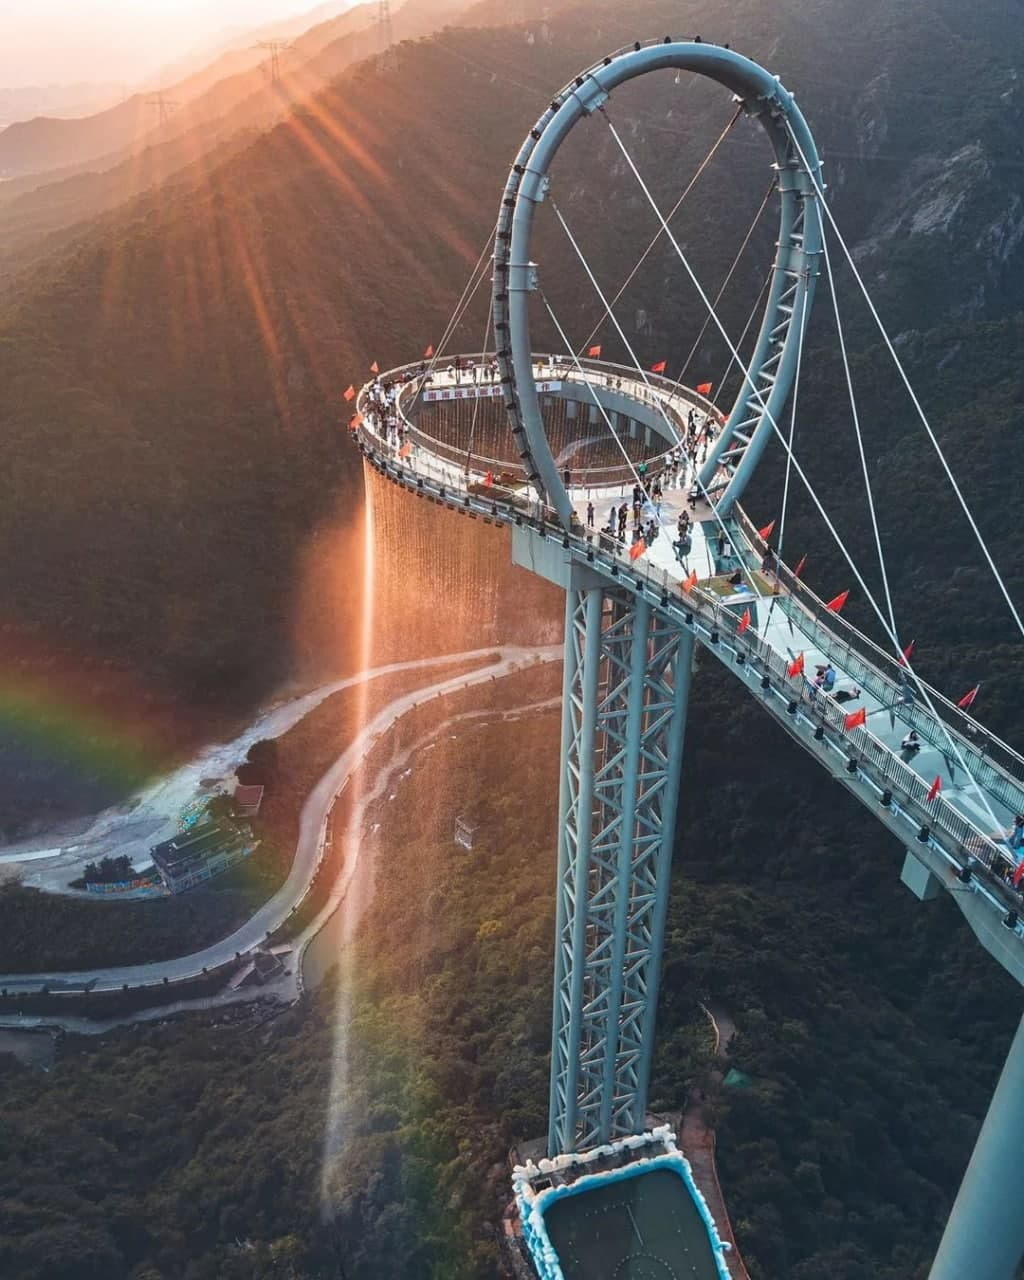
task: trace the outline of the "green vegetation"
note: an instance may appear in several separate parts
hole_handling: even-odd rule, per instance
[[[423,682],[424,673],[411,671],[378,678],[362,689],[357,686],[333,695],[274,744],[256,743],[248,752],[248,767],[260,766],[259,781],[266,781],[273,769],[274,786],[268,790],[254,827],[261,843],[254,853],[218,878],[183,894],[156,900],[123,900],[56,896],[10,882],[0,886],[0,972],[21,973],[135,964],[185,954],[211,944],[241,926],[282,884],[292,864],[301,809],[315,783],[351,741],[364,713],[370,716],[402,692]],[[431,683],[486,662],[486,657],[475,663],[441,664],[428,670]]]
[[[122,855],[117,857],[103,857],[99,861],[86,864],[81,879],[73,887],[82,887],[89,884],[110,884],[128,881],[133,878],[135,873],[130,858]]]
[[[511,685],[495,689],[480,721],[444,733],[376,807],[377,894],[343,968],[347,995],[332,1009],[337,984],[265,1027],[180,1023],[72,1045],[47,1078],[13,1070],[6,1077],[9,1122],[0,1141],[0,1258],[11,1280],[162,1277],[324,1280],[343,1269],[348,1280],[490,1280],[499,1270],[495,1227],[508,1190],[503,1160],[512,1142],[544,1131],[547,1093],[557,712],[504,723],[498,713],[524,695]],[[707,1028],[696,1002],[708,993],[729,1008],[740,1028],[730,1060],[754,1078],[753,1088],[728,1092],[717,1117],[720,1170],[727,1200],[754,1280],[797,1280],[831,1274],[847,1280],[918,1280],[923,1277],[1018,1009],[1017,991],[981,953],[947,901],[922,907],[896,883],[901,852],[838,787],[814,776],[826,796],[793,786],[801,755],[755,708],[739,704],[727,674],[708,662],[696,680],[680,843],[670,919],[653,1102],[666,1110],[680,1106],[707,1060]],[[459,814],[479,825],[473,851],[454,845],[451,827]]]
[[[528,43],[480,26],[404,47],[394,72],[356,68],[282,125],[179,188],[162,188],[103,220],[13,286],[0,307],[0,575],[4,689],[36,680],[69,708],[86,749],[159,721],[161,748],[182,751],[218,718],[241,714],[300,662],[353,666],[362,545],[339,546],[359,506],[362,478],[341,433],[338,391],[371,363],[399,363],[435,339],[491,225],[508,162],[550,93],[589,59],[652,31],[680,31],[678,4],[559,6]],[[347,998],[332,1015],[328,993],[266,1026],[177,1023],[71,1048],[47,1078],[10,1070],[0,1152],[0,1271],[14,1280],[277,1280],[493,1277],[506,1147],[543,1129],[549,1030],[556,722],[551,714],[526,725],[480,725],[422,755],[394,805],[380,805],[378,892],[352,957]],[[948,900],[922,907],[897,885],[901,850],[706,662],[696,683],[653,1091],[659,1107],[680,1106],[704,1056],[697,998],[711,993],[737,1020],[732,1062],[755,1082],[724,1097],[717,1120],[723,1188],[754,1280],[922,1280],[1020,1006],[1018,990],[981,953]],[[1017,600],[1024,596],[1024,559],[1012,520],[1024,399],[1019,179],[1022,37],[1001,3],[737,3],[693,3],[685,24],[764,59],[794,87],[828,158],[832,199]],[[983,597],[971,539],[863,315],[850,315],[848,334],[892,583],[924,673],[954,696],[984,679],[978,714],[1012,741],[1024,741],[1021,647],[993,590]],[[170,905],[49,901],[16,889],[0,893],[0,961],[7,970],[155,956],[215,937],[280,882],[299,803],[320,768],[312,742],[282,756],[260,861]],[[458,593],[504,546],[437,526],[419,574],[380,585],[378,660],[454,637],[537,635],[535,596]],[[872,552],[838,357],[812,350],[805,361],[796,444],[854,555],[870,566]],[[593,119],[559,161],[556,191],[601,280],[618,280],[640,216],[609,137]],[[667,76],[643,100],[630,146],[661,207],[670,207],[731,111],[727,100],[679,90]],[[721,280],[768,178],[761,139],[751,170],[702,179],[686,208],[690,256],[702,280]],[[22,704],[4,697],[0,812],[13,824],[39,800],[53,813],[81,776],[116,785],[77,748],[45,767],[15,732]],[[651,359],[687,352],[702,318],[655,254],[624,299]],[[826,598],[853,583],[795,483],[784,552]],[[556,268],[568,255],[550,223],[538,241],[555,309],[585,331],[600,309]],[[746,504],[759,524],[777,514],[783,461],[768,456]],[[741,265],[722,307],[736,333],[761,282],[753,258]],[[408,513],[382,512],[375,536],[396,561],[410,539]],[[461,812],[482,824],[472,853],[452,845],[450,823]],[[707,341],[690,377],[719,377],[726,359]],[[909,221],[924,199],[951,219],[916,232]],[[728,141],[744,160],[756,142],[745,122]],[[478,344],[482,309],[452,341]],[[306,636],[340,636],[328,660]],[[333,1061],[346,1071],[337,1099],[329,1094]],[[848,617],[874,625],[855,592]],[[828,340],[827,302],[810,344]],[[981,164],[958,168],[964,147],[979,149]],[[320,1214],[324,1143],[329,1216]],[[608,110],[630,117],[628,93]]]

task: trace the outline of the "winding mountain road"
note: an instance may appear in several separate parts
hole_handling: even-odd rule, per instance
[[[125,986],[154,985],[186,979],[228,962],[260,945],[286,918],[308,889],[322,858],[327,819],[334,800],[360,764],[370,746],[410,710],[428,700],[497,679],[530,666],[562,659],[561,645],[541,647],[499,646],[382,668],[372,674],[429,667],[443,661],[473,660],[490,653],[498,656],[494,663],[407,692],[394,699],[371,719],[315,786],[301,810],[299,833],[291,870],[283,885],[249,920],[232,934],[205,949],[184,956],[146,964],[70,972],[0,975],[0,985],[10,993],[37,992],[45,986],[50,990],[116,990]]]

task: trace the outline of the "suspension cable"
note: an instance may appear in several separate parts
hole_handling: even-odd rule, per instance
[[[781,509],[779,522],[780,526],[776,553],[778,560],[782,560],[787,512],[791,478],[796,419],[802,367],[802,356],[808,310],[806,292],[801,303],[796,364],[791,403],[789,435],[786,451],[786,464]],[[778,597],[777,593],[773,593],[766,622],[766,627],[770,624],[776,601]]]
[[[746,234],[723,282],[712,304],[717,308],[728,286],[761,216],[776,186],[776,179],[772,177],[765,195]],[[710,313],[706,318],[690,350],[676,379],[677,383],[682,381],[711,321]]]
[[[466,464],[465,468],[467,479],[470,471],[472,455],[472,449],[474,441],[480,407],[482,402],[482,396],[475,396],[466,455]],[[487,346],[492,318],[492,310],[488,306],[486,314],[486,320],[481,351],[481,365],[487,356]],[[474,384],[476,380],[474,371]]]
[[[743,108],[741,103],[734,113],[668,214],[667,220],[671,221],[713,158],[719,148],[742,114]],[[612,300],[609,308],[593,328],[579,349],[581,354],[588,348],[610,312],[610,308],[615,306],[663,235],[663,232],[659,229],[619,288]]]
[[[606,314],[611,320],[635,367],[649,389],[653,389],[647,374],[641,365],[632,346],[625,334],[603,292],[583,252],[572,233],[556,202],[552,198],[551,206],[557,218],[580,261],[594,289],[605,308]],[[672,442],[677,445],[681,443],[681,437],[669,418],[659,397],[652,397],[669,431]]]
[[[586,371],[580,363],[579,357],[569,340],[543,291],[539,290],[543,303],[567,350],[604,419],[632,474],[637,485],[646,493],[646,485],[640,477],[604,407],[597,396],[592,384],[586,377]],[[719,527],[721,536],[728,544],[737,562],[742,563],[740,552],[734,537],[717,511],[712,507],[712,513]]]
[[[868,506],[888,615],[892,632],[897,634],[897,628],[873,495],[847,350],[826,236],[822,236],[822,248],[832,305],[857,444],[868,501]]]
[[[898,638],[891,628],[844,542],[803,469],[789,448],[787,441],[754,382],[749,368],[743,364],[724,327],[674,235],[668,227],[655,200],[610,120],[602,111],[613,135],[654,213],[661,223],[682,264],[705,306],[711,311],[716,327],[740,364],[745,382],[749,385],[767,420],[791,457],[793,465],[877,617],[894,647],[894,652],[900,655],[908,672],[914,679],[919,691],[957,760],[974,787],[995,827],[1000,825],[992,810],[985,792],[978,785],[948,727],[938,714],[926,686],[919,676],[910,660],[903,657]]]
[[[434,353],[429,367],[432,371],[440,357],[442,351],[461,321],[486,275],[485,259],[494,240],[498,225],[496,221],[484,244],[460,297],[454,308],[441,337],[434,347]]]
[[[1024,637],[1024,624],[990,552],[914,389],[869,293],[848,246],[839,229],[834,216],[824,196],[824,190],[817,174],[813,172],[791,126],[787,120],[788,134],[810,178],[823,209],[897,370],[919,418],[937,455],[1000,591],[1020,632]]]
[[[759,293],[752,307],[736,345],[736,353],[741,350],[756,316],[759,312],[772,280],[775,271],[774,265],[769,268]],[[713,385],[712,401],[716,403],[723,390],[734,365],[738,360],[738,354],[730,354],[730,358],[718,383]]]
[[[432,344],[433,351],[424,377],[420,378],[408,410],[410,414],[414,412],[425,389],[428,379],[433,373],[440,359],[443,349],[461,322],[486,276],[486,259],[488,251],[493,242],[498,225],[497,220],[476,261],[469,278],[437,344]]]
[[[579,259],[592,285],[606,310],[606,314],[612,321],[633,362],[634,366],[648,389],[654,390],[646,371],[642,367],[633,348],[621,327],[612,308],[607,302],[598,282],[583,252],[568,226],[553,197],[550,204],[556,216]],[[717,511],[711,507],[723,537],[728,543],[739,564],[743,562],[733,536]],[[671,433],[670,437],[677,446],[682,442],[666,412],[660,397],[654,395],[652,399]],[[648,494],[647,485],[637,477],[637,481],[644,493]],[[602,411],[611,431],[615,434],[610,422],[602,407]],[[573,357],[578,366],[578,358],[573,351]],[[556,327],[560,327],[552,314]]]
[[[543,303],[576,368],[589,391],[594,402],[600,411],[635,481],[642,489],[647,490],[641,480],[634,464],[623,444],[604,406],[597,396],[592,384],[588,378],[575,349],[569,340],[542,288],[539,292]]]

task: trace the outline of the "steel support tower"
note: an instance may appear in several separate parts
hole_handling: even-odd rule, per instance
[[[693,634],[656,615],[649,603],[620,589],[600,585],[567,591],[550,1114],[549,1152],[575,1151],[643,1130],[666,911],[693,649]]]
[[[495,236],[492,310],[502,388],[510,426],[525,473],[541,501],[540,529],[513,531],[513,557],[567,590],[552,1054],[548,1154],[580,1150],[644,1127],[693,648],[692,633],[672,619],[667,595],[655,604],[619,577],[573,555],[575,511],[546,438],[534,372],[528,308],[539,279],[530,251],[535,211],[548,195],[552,159],[577,122],[598,112],[617,86],[655,70],[686,70],[718,81],[763,129],[773,149],[781,220],[762,327],[735,403],[698,479],[720,518],[732,511],[777,426],[792,386],[822,252],[822,173],[814,141],[793,96],[765,69],[725,47],[666,40],[618,52],[582,72],[553,99],[521,146],[505,187]],[[1011,1280],[1024,1250],[1024,1222],[1018,1185],[1024,1138],[1024,1024],[1016,1035],[932,1270],[930,1280]],[[1018,926],[1015,910],[997,926],[961,905],[982,943],[1021,981],[1017,956],[1008,959],[1000,931]],[[561,527],[563,553],[553,556],[546,526]],[[928,887],[932,871],[917,872],[907,882]],[[921,846],[909,861],[927,858],[928,825]]]
[[[548,1154],[574,1151],[643,1130],[652,1059],[657,996],[692,657],[692,636],[633,593],[592,574],[587,584],[568,580],[561,784],[552,1054]],[[528,303],[539,282],[530,251],[534,212],[547,196],[551,161],[575,124],[600,110],[615,86],[650,72],[684,68],[726,86],[765,130],[774,152],[781,215],[775,268],[749,378],[707,464],[726,480],[718,502],[724,512],[738,498],[769,438],[792,384],[817,270],[822,228],[815,187],[820,178],[815,142],[794,100],[774,76],[743,56],[714,45],[668,41],[603,59],[557,95],[521,146],[506,185],[494,243],[493,316],[506,410],[526,473],[554,520],[571,531],[574,512],[545,435],[532,364]]]
[[[1021,1190],[1022,1154],[1024,1147],[1024,1020],[1014,1038],[958,1194],[930,1274],[930,1280],[1012,1280],[1024,1253],[1024,1194]]]

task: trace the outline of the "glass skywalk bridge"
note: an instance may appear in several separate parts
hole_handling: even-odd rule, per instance
[[[948,890],[989,952],[1020,981],[1024,981],[1024,926],[1016,919],[1021,899],[1008,880],[1020,856],[1006,842],[1015,814],[1024,812],[1024,759],[940,693],[928,688],[932,712],[896,661],[817,599],[784,564],[771,574],[760,573],[765,546],[740,508],[722,524],[706,501],[691,501],[692,472],[672,473],[667,459],[690,411],[716,419],[709,402],[671,380],[591,360],[572,368],[537,358],[534,371],[543,403],[567,399],[576,404],[578,430],[594,420],[592,404],[647,442],[647,482],[660,474],[665,487],[661,506],[644,512],[660,526],[660,535],[636,560],[619,540],[599,533],[611,505],[631,504],[637,460],[569,468],[569,493],[577,518],[569,532],[535,494],[508,453],[479,453],[471,443],[424,430],[422,408],[453,407],[493,397],[496,384],[486,372],[451,374],[435,370],[427,383],[418,364],[392,370],[380,378],[396,388],[392,430],[372,408],[371,383],[360,391],[353,433],[368,462],[389,479],[418,495],[474,518],[512,526],[514,559],[564,586],[581,569],[649,604],[653,614],[680,626],[733,671],[767,712],[902,841],[907,851],[903,879],[921,899]],[[682,562],[672,550],[678,514],[684,507],[693,507],[692,548]],[[836,670],[835,692],[858,688],[860,696],[841,703],[808,678],[825,662]],[[917,731],[923,747],[909,760],[901,756],[900,741],[911,728]],[[847,717],[863,707],[867,723],[847,729]],[[596,528],[587,527],[587,503],[594,503]],[[698,581],[688,592],[681,586],[692,570]],[[801,653],[805,673],[788,674]],[[738,568],[743,578],[738,590],[728,583]],[[750,625],[739,631],[742,611],[750,610]]]

